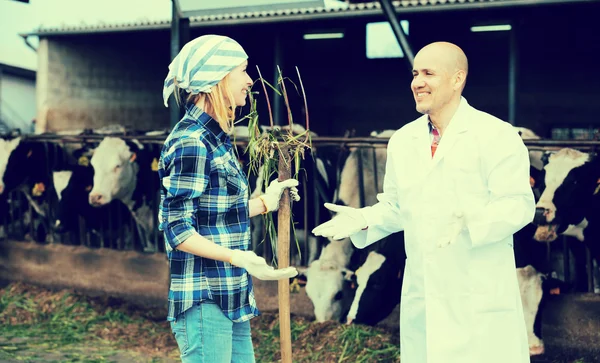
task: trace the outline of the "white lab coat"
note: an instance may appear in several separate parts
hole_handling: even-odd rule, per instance
[[[398,130],[389,141],[383,193],[378,194],[378,204],[367,208],[365,215],[369,228],[351,236],[353,243],[361,249],[392,233],[404,230],[407,259],[402,290],[400,317],[401,357],[403,363],[530,363],[527,337],[514,260],[512,235],[532,220],[535,212],[535,202],[529,182],[529,153],[512,125],[471,107],[464,98],[443,135],[433,160],[431,156],[428,117],[424,116]],[[457,212],[462,212],[467,224],[453,245],[442,248],[437,247],[438,242],[448,238]]]

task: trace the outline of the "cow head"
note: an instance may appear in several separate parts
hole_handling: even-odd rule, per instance
[[[102,206],[108,204],[114,199],[120,199],[126,204],[130,202],[137,182],[137,174],[139,167],[135,162],[136,154],[125,141],[119,138],[105,137],[94,151],[91,162],[94,171],[93,188],[89,196],[89,203],[93,206]]]
[[[306,282],[306,292],[313,304],[316,321],[321,322],[329,320],[340,320],[343,308],[342,305],[344,277],[348,271],[344,268],[339,266],[331,261],[319,259],[312,262],[310,266],[305,270]]]
[[[321,322],[329,320],[340,320],[344,307],[342,303],[344,296],[344,281],[353,274],[346,267],[349,263],[353,250],[352,244],[348,238],[340,241],[331,241],[328,245],[324,247],[318,260],[313,261],[310,265],[304,272],[306,279],[306,293],[313,303],[315,316],[317,321]]]
[[[545,174],[544,181],[545,187],[536,206],[536,215],[533,223],[539,225],[534,237],[536,240],[550,242],[556,239],[560,228],[573,223],[577,224],[576,220],[583,220],[577,208],[571,208],[574,204],[584,202],[587,195],[589,199],[594,191],[591,185],[581,185],[590,183],[584,182],[591,179],[587,176],[589,167],[583,167],[590,159],[590,155],[570,148],[564,148],[554,154],[549,155],[548,162],[544,167]]]
[[[21,140],[20,136],[11,140],[0,139],[0,194],[2,194],[6,187],[4,180],[5,172],[6,172],[10,157],[12,153],[17,147]]]

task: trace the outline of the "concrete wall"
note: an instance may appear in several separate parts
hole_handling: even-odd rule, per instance
[[[143,254],[131,251],[118,251],[107,249],[91,249],[82,246],[42,245],[30,242],[4,241],[0,243],[0,280],[21,281],[51,288],[71,288],[92,295],[106,295],[125,299],[140,305],[165,310],[165,318],[169,281],[168,262],[164,254]],[[263,311],[278,311],[277,282],[253,279],[255,286],[255,295],[259,309]],[[291,312],[293,314],[314,318],[312,303],[302,288],[299,292],[290,294]],[[379,324],[390,327],[397,327],[399,323],[399,312],[397,307],[388,318]]]
[[[42,125],[37,132],[101,127],[112,124],[118,124],[134,129],[146,130],[169,127],[168,111],[162,104],[162,84],[168,67],[168,40],[149,32],[142,34],[132,33],[90,34],[83,37],[65,36],[41,40],[39,54],[38,95],[39,99],[38,108]]]
[[[83,246],[41,245],[31,242],[0,241],[0,279],[15,280],[38,284],[53,288],[72,288],[94,294],[103,293],[136,301],[142,304],[159,305],[166,301],[169,278],[167,261],[164,254],[146,255],[131,251],[118,251],[106,249],[93,250]]]

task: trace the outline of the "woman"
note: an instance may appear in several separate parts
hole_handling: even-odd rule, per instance
[[[181,93],[187,93],[186,112],[167,138],[162,149],[158,171],[161,182],[160,229],[164,232],[171,277],[167,318],[179,346],[182,362],[255,362],[249,320],[259,314],[254,297],[251,275],[263,280],[287,279],[298,274],[294,267],[276,270],[266,264],[265,260],[248,250],[250,243],[249,219],[256,215],[277,210],[284,188],[290,188],[293,199],[299,200],[296,180],[273,181],[261,197],[249,200],[248,182],[235,157],[229,136],[232,130],[236,107],[245,105],[247,93],[252,82],[246,71],[248,56],[237,42],[225,36],[204,35],[186,44],[171,64],[164,85],[163,96],[166,107],[169,96],[173,93],[178,101]]]

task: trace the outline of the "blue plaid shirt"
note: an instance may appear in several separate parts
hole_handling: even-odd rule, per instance
[[[235,157],[229,137],[210,116],[191,104],[182,120],[178,123],[165,141],[159,162],[158,171],[161,182],[161,202],[159,214],[159,230],[164,231],[166,250],[170,266],[170,283],[167,320],[172,321],[195,304],[209,299],[219,305],[226,316],[235,322],[243,322],[259,315],[254,296],[252,281],[245,269],[236,267],[228,263],[205,258],[178,250],[177,246],[196,232],[219,245],[233,249],[249,250],[250,241],[248,194],[248,182]]]

